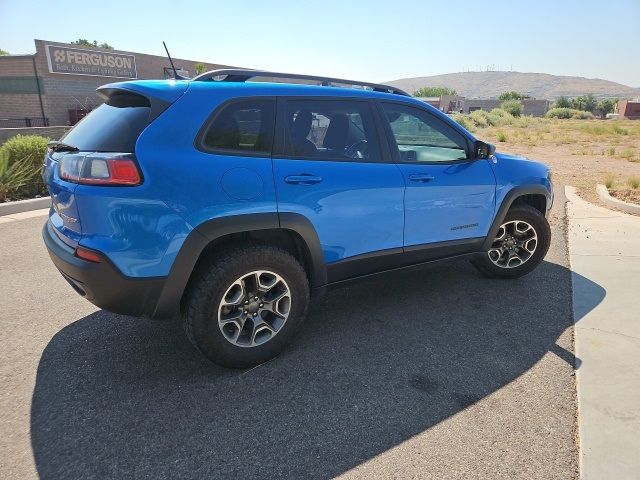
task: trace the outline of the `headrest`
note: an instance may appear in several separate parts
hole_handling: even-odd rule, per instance
[[[345,148],[347,143],[349,132],[349,121],[346,114],[339,114],[332,117],[323,141],[323,145],[325,148],[341,150]]]

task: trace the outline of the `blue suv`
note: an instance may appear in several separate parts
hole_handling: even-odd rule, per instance
[[[546,219],[553,197],[549,168],[537,162],[496,153],[493,146],[478,140],[444,114],[394,87],[336,79],[244,70],[216,70],[187,81],[132,81],[105,85],[97,90],[106,101],[57,142],[51,142],[43,172],[53,203],[42,235],[53,262],[75,291],[99,307],[117,313],[158,318],[182,316],[187,337],[206,357],[226,367],[247,367],[275,357],[291,339],[305,317],[311,293],[384,272],[424,266],[443,259],[468,258],[482,273],[495,278],[516,278],[531,272],[542,260],[550,245],[550,228]]]

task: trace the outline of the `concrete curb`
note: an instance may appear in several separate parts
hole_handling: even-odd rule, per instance
[[[11,202],[0,203],[0,216],[10,215],[29,211],[42,209],[50,207],[51,203],[51,197],[38,198]]]
[[[640,215],[640,205],[631,204],[617,199],[611,196],[606,186],[601,184],[597,184],[596,191],[599,197],[603,202],[609,206],[616,208],[625,212],[633,214]]]

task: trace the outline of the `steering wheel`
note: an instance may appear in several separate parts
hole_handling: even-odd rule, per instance
[[[356,142],[346,148],[344,154],[349,158],[357,158],[359,159],[368,157],[368,142],[364,139]]]

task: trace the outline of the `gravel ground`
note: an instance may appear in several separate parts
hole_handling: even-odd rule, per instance
[[[563,187],[559,186],[552,216],[553,244],[545,262],[529,277],[511,282],[481,278],[467,262],[368,282],[315,299],[307,323],[294,345],[276,360],[248,371],[228,371],[209,364],[192,350],[175,321],[140,320],[100,311],[76,295],[52,266],[39,236],[44,217],[1,224],[0,339],[0,478],[246,478],[476,478],[569,479],[577,477],[571,291],[566,248]]]

